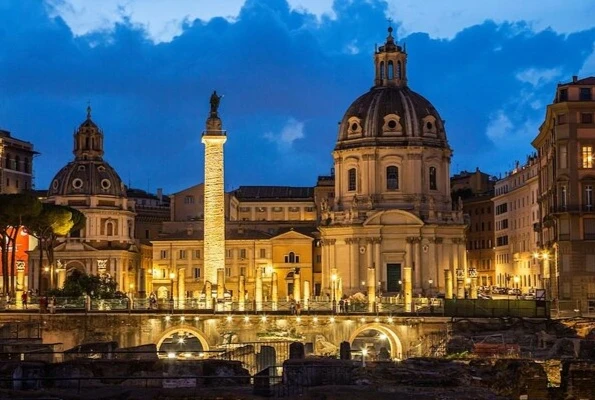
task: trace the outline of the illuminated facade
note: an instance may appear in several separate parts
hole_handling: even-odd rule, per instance
[[[50,287],[61,287],[67,275],[75,269],[92,274],[110,274],[118,284],[118,290],[125,292],[134,291],[144,285],[140,267],[140,256],[138,244],[134,237],[135,227],[135,216],[134,201],[128,199],[125,186],[116,172],[103,157],[103,133],[91,118],[91,108],[87,109],[87,117],[74,134],[74,142],[73,151],[75,158],[60,170],[52,180],[45,202],[68,206],[78,209],[86,216],[86,226],[78,232],[73,232],[66,238],[59,238],[58,243],[54,249],[54,264],[48,265],[44,256],[44,265],[40,266],[38,249],[29,252],[30,269],[29,274],[30,287],[44,290]]]
[[[574,76],[572,82],[557,85],[554,102],[547,107],[546,116],[537,136],[532,143],[538,152],[538,197],[540,220],[538,224],[540,252],[542,259],[546,287],[552,298],[563,301],[568,300],[571,308],[585,310],[589,307],[595,307],[595,210],[592,190],[595,186],[595,161],[593,157],[595,146],[595,77],[580,79]]]
[[[448,144],[443,122],[437,111],[428,100],[410,89],[407,83],[407,54],[394,40],[390,27],[386,42],[375,52],[375,80],[372,89],[355,100],[346,112],[340,125],[334,152],[334,198],[321,205],[322,272],[321,281],[324,292],[350,294],[363,289],[371,296],[379,292],[393,294],[404,293],[406,301],[413,295],[445,292],[447,297],[465,295],[465,282],[468,275],[465,246],[465,226],[461,204],[452,205],[450,185],[450,163],[452,151]]]
[[[13,137],[11,136],[10,132],[4,130],[0,130],[0,194],[12,194],[19,193],[32,189],[33,163],[33,157],[38,154],[33,148],[33,144]]]
[[[500,287],[517,288],[526,294],[530,289],[543,288],[543,273],[539,259],[535,255],[539,248],[539,238],[535,228],[539,223],[538,186],[538,159],[531,155],[523,166],[519,164],[504,178],[497,181],[493,200],[494,208],[495,242],[494,246],[495,264],[495,285]]]

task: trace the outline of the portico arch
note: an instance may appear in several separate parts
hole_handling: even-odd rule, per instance
[[[156,348],[159,350],[164,341],[171,336],[177,333],[187,332],[194,336],[198,339],[201,344],[203,351],[208,351],[210,348],[209,344],[204,335],[201,331],[191,326],[175,326],[177,327],[172,327],[166,330],[162,333],[160,338],[157,342]]]
[[[403,354],[402,346],[401,341],[396,333],[389,327],[383,324],[379,323],[370,323],[361,326],[356,329],[351,335],[349,339],[349,343],[353,344],[354,340],[363,332],[369,330],[375,330],[385,335],[390,345],[390,354],[392,359],[398,358],[401,359]]]

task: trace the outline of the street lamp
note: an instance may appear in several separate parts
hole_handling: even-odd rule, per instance
[[[337,276],[336,274],[332,274],[331,278],[332,284],[331,292],[332,298],[332,308],[333,312],[335,312],[336,294],[336,286]]]
[[[174,280],[176,276],[174,272],[171,272],[169,275],[171,283],[171,288],[170,301],[172,302],[172,306],[173,306],[174,294]]]
[[[429,286],[429,297],[432,297],[432,290],[433,280],[431,279],[428,280]]]

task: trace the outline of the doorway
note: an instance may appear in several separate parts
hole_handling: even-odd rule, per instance
[[[390,263],[386,265],[387,288],[387,292],[400,293],[402,284],[401,285],[402,280],[401,275],[401,263]]]

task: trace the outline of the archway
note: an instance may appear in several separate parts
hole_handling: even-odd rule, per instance
[[[364,348],[369,352],[374,352],[373,356],[377,359],[384,359],[386,354],[390,355],[390,359],[402,359],[403,350],[401,342],[398,336],[391,328],[379,323],[366,324],[356,329],[350,336],[349,341],[353,350],[359,350]],[[353,346],[358,346],[357,348]]]
[[[180,327],[173,327],[163,332],[156,346],[159,353],[160,357],[193,359],[202,358],[202,353],[209,350],[209,346],[208,342],[201,331],[189,326],[184,326]]]

